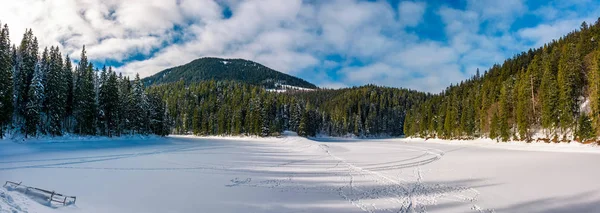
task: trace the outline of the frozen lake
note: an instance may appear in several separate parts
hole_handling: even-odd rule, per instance
[[[174,136],[163,138],[98,141],[17,144],[4,141],[0,141],[0,181],[10,180],[78,197],[75,206],[48,208],[17,192],[1,188],[0,212],[127,212],[271,212],[275,213],[292,212],[539,212],[600,212],[600,155],[597,148],[585,147],[564,150],[558,145],[539,144],[540,150],[535,146],[471,143],[426,142],[408,139],[359,140],[355,139],[309,139],[293,136],[278,138],[203,138]]]

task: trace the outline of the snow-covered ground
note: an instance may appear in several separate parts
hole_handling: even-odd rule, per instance
[[[65,207],[47,207],[18,192],[0,188],[0,212],[268,212],[548,212],[600,212],[600,150],[596,147],[548,144],[497,144],[490,141],[461,142],[435,141],[424,141],[417,139],[308,139],[292,136],[277,138],[225,138],[213,137],[203,138],[174,136],[166,138],[130,138],[126,140],[67,141],[41,142],[21,144],[0,140],[0,181],[11,180],[77,197],[77,204]]]

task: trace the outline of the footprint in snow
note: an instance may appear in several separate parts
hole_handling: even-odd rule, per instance
[[[229,181],[232,183],[224,186],[228,187],[232,187],[237,186],[251,182],[251,178],[247,178],[244,180],[240,179],[236,177],[237,178],[235,178]]]

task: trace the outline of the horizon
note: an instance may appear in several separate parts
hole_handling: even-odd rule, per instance
[[[6,3],[0,10],[0,22],[8,25],[11,31],[11,43],[19,43],[26,28],[31,28],[40,41],[40,49],[57,44],[63,53],[77,61],[82,46],[86,45],[88,56],[96,66],[113,66],[117,71],[129,76],[139,73],[142,78],[155,74],[165,69],[182,65],[202,57],[251,60],[273,69],[305,80],[323,88],[340,88],[370,84],[437,93],[474,75],[478,68],[482,73],[495,64],[500,64],[507,58],[542,45],[578,29],[583,21],[594,23],[599,10],[585,6],[596,1],[587,0],[563,2],[559,1],[533,1],[513,0],[506,2],[468,0],[446,2],[436,1],[330,1],[326,2],[296,1],[186,1],[129,1],[125,2],[100,0],[82,2],[73,0],[47,1],[30,0]]]

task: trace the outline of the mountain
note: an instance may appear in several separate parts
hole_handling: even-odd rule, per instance
[[[299,87],[301,88],[316,89],[316,86],[302,79],[274,70],[263,65],[252,61],[241,59],[227,59],[205,57],[193,61],[187,64],[167,69],[147,78],[143,79],[145,85],[152,85],[176,82],[183,79],[186,84],[209,80],[224,81],[237,81],[272,89],[285,87],[290,88]]]

